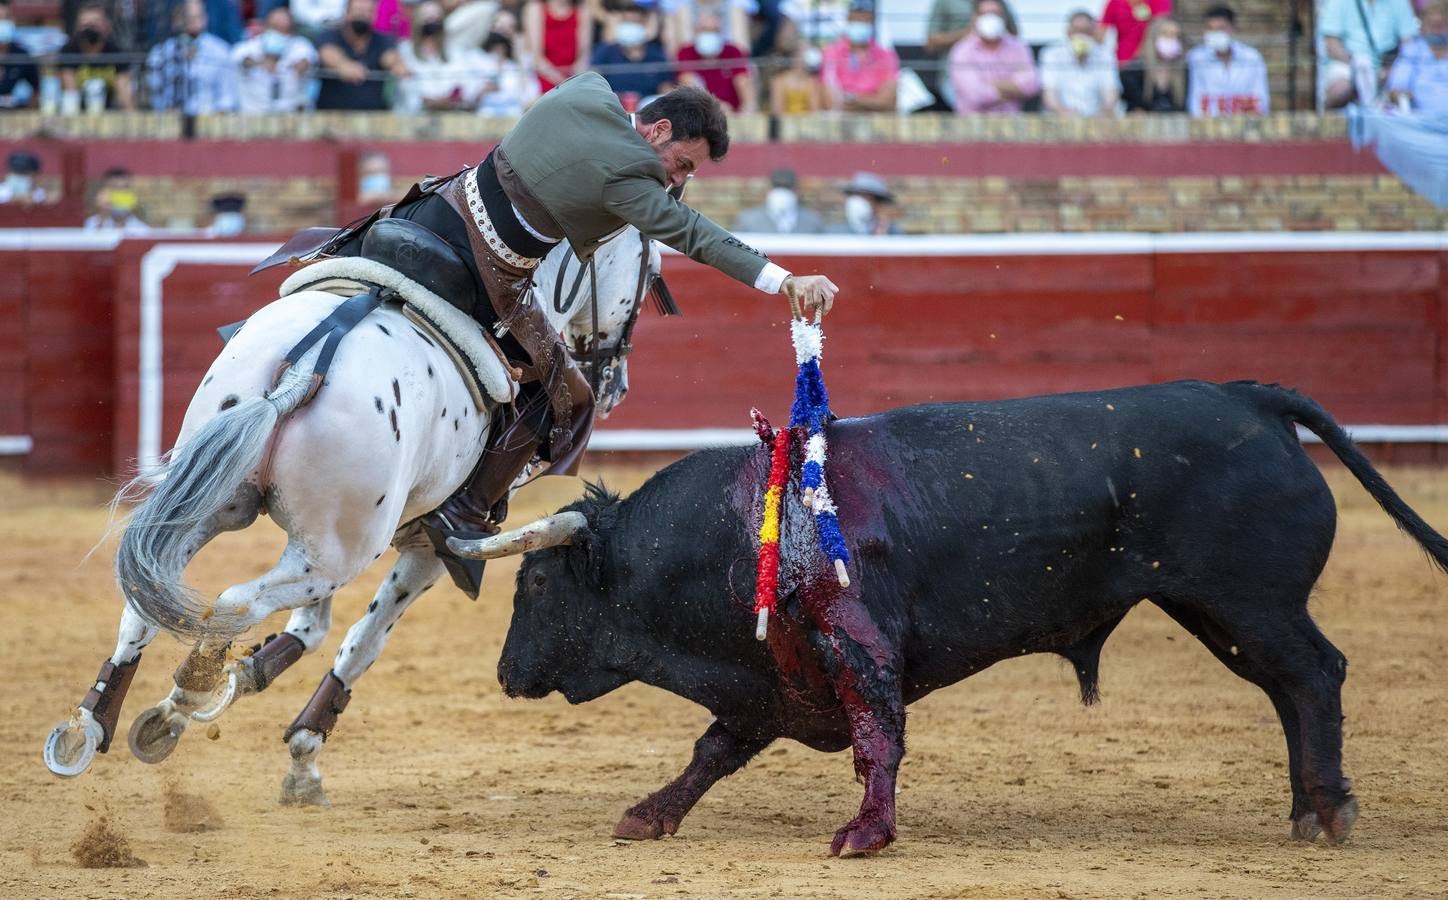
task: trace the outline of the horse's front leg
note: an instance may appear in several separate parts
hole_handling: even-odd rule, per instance
[[[332,670],[327,673],[311,699],[283,736],[289,747],[291,765],[282,785],[280,801],[285,804],[327,804],[317,759],[323,744],[350,700],[352,686],[376,661],[403,612],[445,573],[444,565],[429,546],[406,546],[369,605],[366,614],[349,629],[336,656]]]

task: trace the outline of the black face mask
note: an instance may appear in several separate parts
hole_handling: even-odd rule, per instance
[[[434,37],[442,33],[443,27],[441,22],[434,21],[430,21],[423,24],[420,29],[420,34],[424,37]]]
[[[79,37],[84,43],[91,44],[101,43],[102,37],[101,31],[91,25],[81,29],[79,33]]]
[[[371,33],[372,29],[371,23],[365,20],[358,19],[348,20],[348,27],[355,36],[360,37],[364,37]]]

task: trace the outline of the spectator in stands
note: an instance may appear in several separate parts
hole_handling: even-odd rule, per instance
[[[1000,0],[978,0],[976,17],[971,33],[957,43],[950,53],[949,61],[956,111],[962,115],[986,113],[1015,114],[1021,111],[1022,103],[1039,92],[1039,81],[1029,46],[1008,32],[1004,7]]]
[[[111,20],[104,4],[98,0],[91,0],[79,8],[76,18],[76,28],[59,53],[65,61],[58,65],[62,86],[61,111],[69,113],[78,112],[83,105],[87,110],[114,109],[133,110],[135,106],[131,80],[131,63],[122,57],[122,49],[111,37]]]
[[[774,171],[771,176],[771,187],[765,197],[763,205],[743,210],[735,221],[733,231],[737,233],[770,233],[814,234],[823,232],[823,222],[818,213],[806,208],[801,208],[797,192],[797,176],[793,169],[781,168]]]
[[[312,40],[318,40],[324,32],[338,26],[346,12],[347,5],[346,0],[288,0],[288,6],[300,33]]]
[[[1091,117],[1116,115],[1119,96],[1119,78],[1112,54],[1095,40],[1095,20],[1087,11],[1079,10],[1069,16],[1066,40],[1046,47],[1040,57],[1043,108],[1058,115]]]
[[[1160,15],[1151,22],[1141,53],[1145,68],[1145,112],[1178,113],[1184,111],[1185,83],[1184,49],[1181,26],[1174,18]]]
[[[603,67],[602,73],[613,89],[622,99],[626,110],[631,112],[649,98],[672,90],[674,76],[661,43],[647,40],[647,9],[631,4],[620,11],[619,20],[614,27],[614,42],[601,44],[594,49],[592,63],[593,67]],[[620,66],[632,66],[637,68],[619,70]]]
[[[827,108],[828,102],[820,76],[822,53],[818,48],[800,42],[792,54],[790,67],[775,75],[770,81],[770,100],[771,112],[776,116],[809,114]]]
[[[1328,59],[1319,63],[1324,108],[1341,108],[1356,99],[1363,104],[1375,99],[1384,74],[1387,57],[1398,49],[1399,45],[1418,34],[1418,21],[1408,0],[1327,0],[1321,11],[1318,27]]]
[[[483,43],[483,64],[484,88],[478,108],[479,113],[486,116],[517,117],[539,96],[539,87],[534,73],[514,59],[513,40],[495,31]]]
[[[84,230],[121,231],[128,235],[138,235],[147,233],[151,230],[137,215],[138,198],[132,186],[131,172],[122,168],[111,168],[104,173],[101,186],[95,197],[95,212],[83,222]]]
[[[426,0],[414,7],[412,23],[412,39],[402,42],[399,51],[402,64],[412,74],[398,83],[396,107],[407,112],[422,111],[471,110],[476,108],[484,89],[483,62],[481,50],[453,48],[450,52],[444,41],[443,7],[434,0]]]
[[[25,151],[11,151],[7,158],[7,173],[4,182],[0,184],[0,204],[26,207],[43,203],[47,197],[44,189],[35,184],[35,179],[41,170],[40,160],[35,154]]]
[[[237,72],[230,47],[221,39],[207,32],[207,12],[202,0],[187,0],[176,10],[176,23],[179,33],[152,48],[147,58],[147,78],[152,108],[158,111],[179,110],[191,116],[236,111],[239,105]]]
[[[382,206],[399,198],[393,193],[390,160],[386,153],[376,150],[370,150],[359,154],[358,167],[357,202],[370,207]]]
[[[720,35],[726,44],[745,48],[746,58],[750,44],[750,20],[759,9],[757,0],[659,0],[660,24],[660,37],[667,52],[675,57],[696,38],[697,33],[705,29],[701,21],[706,14],[712,17],[718,25],[712,26]]]
[[[847,17],[844,35],[823,50],[821,75],[830,109],[857,112],[895,112],[900,63],[896,52],[876,41],[875,10],[872,0],[852,0]]]
[[[318,42],[318,52],[323,72],[316,107],[320,110],[382,110],[387,108],[385,98],[385,81],[388,75],[402,79],[410,74],[402,61],[394,38],[374,33],[373,26],[376,11],[375,0],[348,0],[345,22],[342,27],[325,32]]]
[[[524,8],[523,23],[528,55],[537,72],[540,91],[545,92],[573,75],[587,69],[592,53],[594,23],[590,10],[578,0],[532,0]]]
[[[27,51],[15,38],[16,26],[10,0],[0,0],[0,57],[8,57],[4,62],[0,62],[0,109],[13,109],[33,107],[37,104],[40,83],[38,70]]]
[[[1235,14],[1229,6],[1215,6],[1206,10],[1203,43],[1188,54],[1188,111],[1194,117],[1218,117],[1242,115],[1265,115],[1269,108],[1269,93],[1266,67],[1260,52],[1235,39]]]
[[[975,0],[933,0],[928,16],[925,46],[926,51],[939,59],[940,67],[937,76],[937,94],[947,107],[953,108],[953,89],[950,78],[950,70],[947,62],[950,50],[970,33],[976,13]],[[1010,33],[1017,34],[1012,15],[1007,6],[1006,19]]]
[[[1401,106],[1405,104],[1415,111],[1433,115],[1448,115],[1448,0],[1430,0],[1422,8],[1420,17],[1421,29],[1418,37],[1405,45],[1391,68],[1387,83],[1390,99]]]
[[[1172,0],[1107,0],[1098,25],[1098,39],[1104,39],[1108,30],[1116,33],[1116,54],[1122,89],[1122,96],[1128,111],[1146,109],[1145,66],[1140,52],[1152,20],[1172,14]]]
[[[747,53],[743,48],[726,41],[722,31],[721,19],[716,9],[705,7],[700,10],[695,19],[697,26],[693,41],[680,49],[677,58],[680,70],[679,79],[681,83],[694,85],[703,88],[716,97],[731,111],[754,112],[758,106]]]
[[[286,113],[304,110],[308,102],[308,81],[317,64],[317,52],[310,42],[295,33],[292,15],[286,6],[276,6],[266,14],[264,30],[256,36],[240,43],[233,51],[233,57],[240,71],[239,82],[240,111],[245,114]]]
[[[850,181],[842,187],[844,198],[844,222],[831,226],[830,233],[883,236],[903,234],[896,220],[898,211],[895,197],[882,177],[869,172],[856,172]]]
[[[238,193],[228,193],[214,196],[210,199],[211,222],[205,230],[208,237],[235,237],[245,233],[247,229],[247,222],[245,214],[246,196]]]

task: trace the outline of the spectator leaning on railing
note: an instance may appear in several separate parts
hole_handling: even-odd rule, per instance
[[[1116,35],[1116,53],[1122,88],[1122,96],[1128,110],[1146,109],[1144,62],[1141,57],[1141,50],[1151,22],[1156,18],[1172,14],[1172,0],[1107,0],[1098,25],[1098,39],[1104,39],[1107,31],[1114,30]]]
[[[1393,65],[1388,77],[1387,86],[1391,100],[1400,106],[1405,104],[1414,111],[1432,115],[1448,115],[1448,0],[1429,0],[1420,11],[1421,30],[1417,38],[1405,44]]]
[[[693,41],[680,49],[677,58],[680,70],[679,81],[684,84],[692,84],[704,88],[732,111],[753,112],[757,106],[753,81],[747,52],[742,47],[727,42],[721,30],[721,18],[715,9],[706,7],[700,10],[695,20],[697,28]]]
[[[746,48],[746,57],[750,43],[750,19],[759,9],[757,0],[660,0],[661,30],[660,36],[668,53],[677,56],[683,48],[691,44],[705,27],[700,23],[706,14],[712,16],[714,24],[709,27],[718,31],[725,43]]]
[[[123,54],[122,48],[111,38],[111,19],[104,4],[92,0],[81,5],[76,16],[76,29],[60,51],[61,61],[58,66],[62,85],[61,112],[78,112],[82,107],[94,113],[103,109],[135,109],[131,77],[131,63]]]
[[[949,62],[956,111],[962,115],[983,113],[1014,114],[1021,112],[1023,102],[1039,92],[1039,81],[1029,47],[1007,31],[1005,9],[1000,0],[978,0],[976,18],[971,32],[952,49]]]
[[[1265,115],[1269,109],[1269,93],[1266,67],[1260,52],[1235,38],[1235,14],[1229,6],[1216,6],[1208,9],[1204,15],[1205,27],[1202,45],[1195,48],[1188,54],[1188,111],[1194,117],[1218,117],[1242,115]]]
[[[239,108],[238,77],[230,46],[224,41],[207,32],[207,12],[201,0],[187,0],[176,10],[175,23],[181,32],[152,48],[147,57],[147,77],[151,106],[155,110],[180,110],[189,115],[201,115],[235,111]]]
[[[1375,99],[1389,56],[1405,41],[1418,34],[1418,21],[1408,0],[1327,0],[1322,9],[1318,27],[1328,59],[1319,63],[1321,73],[1323,104],[1326,109],[1338,109],[1356,99],[1363,104]],[[1365,92],[1372,96],[1358,96]]]
[[[1170,16],[1160,16],[1153,20],[1141,52],[1145,68],[1145,111],[1156,113],[1178,113],[1184,111],[1185,83],[1185,69],[1183,35],[1180,24]]]
[[[592,61],[593,66],[599,68],[612,89],[622,98],[626,110],[632,113],[645,99],[672,91],[674,74],[661,44],[657,41],[649,41],[646,22],[647,12],[643,7],[632,5],[622,9],[614,29],[614,41],[595,46]]]
[[[410,39],[402,42],[398,51],[402,64],[411,74],[398,83],[396,108],[407,112],[475,109],[484,89],[483,74],[484,64],[480,50],[459,48],[447,49],[444,39],[443,7],[435,0],[426,0],[414,6]]]
[[[388,73],[397,78],[405,78],[410,74],[403,64],[394,38],[374,33],[375,0],[348,0],[346,15],[342,27],[325,32],[318,40],[318,51],[322,69],[321,86],[316,105],[318,110],[383,110],[387,108],[385,97],[385,81]]]
[[[10,57],[0,65],[0,109],[10,109],[34,107],[38,101],[39,83],[38,67],[30,60],[30,54],[15,39],[16,26],[10,0],[0,0],[0,56]]]
[[[241,112],[247,114],[284,113],[305,110],[308,100],[308,80],[316,66],[317,54],[310,42],[295,33],[292,15],[286,6],[277,6],[266,13],[264,30],[256,36],[240,43],[233,49],[233,57],[240,71],[238,92]]]
[[[831,109],[852,112],[895,112],[900,64],[896,51],[876,41],[875,10],[871,0],[852,0],[847,17],[844,35],[823,50],[821,77]]]
[[[1112,54],[1095,40],[1095,19],[1085,10],[1078,10],[1068,17],[1066,41],[1052,44],[1043,49],[1040,59],[1043,108],[1057,115],[1091,117],[1116,115],[1119,96],[1119,80]]]
[[[537,80],[532,71],[513,58],[514,49],[512,40],[506,35],[494,32],[485,39],[483,45],[483,65],[484,89],[477,109],[481,115],[503,117],[518,117],[539,95]]]

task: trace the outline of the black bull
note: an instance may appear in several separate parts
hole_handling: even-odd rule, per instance
[[[1265,691],[1281,719],[1287,742],[1293,836],[1342,841],[1356,818],[1356,802],[1341,769],[1341,691],[1347,660],[1316,627],[1307,610],[1308,597],[1333,545],[1336,511],[1329,488],[1298,442],[1294,422],[1318,434],[1395,521],[1448,570],[1448,545],[1402,501],[1326,412],[1312,400],[1277,387],[1250,383],[1174,384],[999,402],[916,406],[834,423],[830,430],[830,482],[853,557],[851,588],[840,590],[796,501],[787,516],[786,533],[798,535],[783,555],[800,562],[781,576],[783,600],[765,643],[754,641],[751,609],[760,497],[769,455],[763,447],[702,451],[666,467],[623,502],[596,489],[574,506],[589,522],[568,544],[525,557],[498,675],[508,694],[536,697],[558,690],[576,704],[638,679],[693,700],[716,715],[681,777],[627,811],[615,833],[634,838],[670,834],[707,789],[781,737],[831,752],[853,745],[856,771],[866,786],[860,814],[836,833],[831,852],[871,852],[894,840],[894,781],[904,750],[905,705],[1004,659],[1040,652],[1061,654],[1074,665],[1086,703],[1094,699],[1101,645],[1133,605],[1151,601],[1193,634],[1230,670]]]

